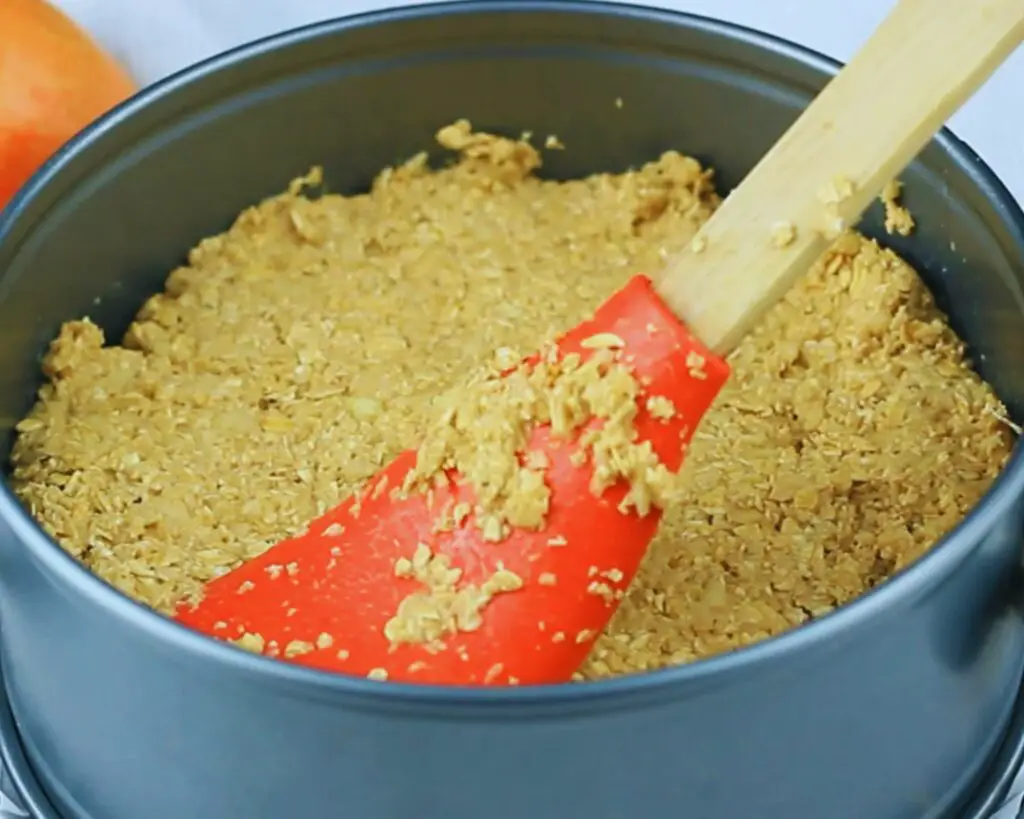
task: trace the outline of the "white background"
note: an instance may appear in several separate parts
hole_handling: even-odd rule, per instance
[[[51,0],[85,25],[143,81],[151,81],[199,59],[254,38],[321,19],[396,5],[382,0]],[[848,59],[893,4],[893,0],[647,0],[646,5],[683,10],[733,21],[776,34],[839,59]],[[989,162],[1020,201],[1024,201],[1024,108],[1024,50],[1014,56],[952,121],[953,129]],[[422,0],[408,0],[407,5],[418,4]]]
[[[322,19],[395,5],[381,0],[51,0],[75,18],[128,66],[140,82],[150,82],[195,61],[251,39]],[[778,35],[842,60],[848,59],[893,4],[894,0],[648,0],[647,5],[688,11],[729,20]],[[1024,48],[995,75],[976,97],[952,120],[952,128],[991,164],[1020,201],[1024,201],[1024,139]],[[1013,819],[1015,812],[1008,808],[998,819]]]

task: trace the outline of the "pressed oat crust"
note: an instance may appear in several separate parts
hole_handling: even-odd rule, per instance
[[[136,598],[165,613],[208,580],[296,531],[364,482],[393,455],[421,441],[449,391],[501,349],[527,350],[581,319],[634,272],[657,272],[666,256],[684,249],[718,203],[707,169],[673,151],[634,172],[556,183],[534,177],[541,156],[526,143],[474,133],[461,122],[442,130],[439,141],[462,152],[458,164],[433,173],[422,156],[380,174],[368,195],[303,198],[301,179],[286,193],[246,210],[227,233],[203,241],[141,311],[120,346],[105,346],[101,331],[86,320],[66,323],[43,364],[48,381],[20,429],[13,456],[14,489],[51,534],[85,565]],[[844,604],[922,554],[977,501],[1005,462],[1012,443],[1001,404],[964,361],[962,345],[945,324],[915,273],[897,255],[848,233],[730,357],[734,375],[689,448],[682,486],[634,583],[579,676],[592,678],[689,661],[768,637]],[[895,187],[886,196],[893,230],[912,228],[898,210]],[[284,653],[310,651],[311,645],[289,645]],[[593,594],[605,594],[605,583],[595,576]],[[250,634],[239,641],[253,647],[261,638]]]

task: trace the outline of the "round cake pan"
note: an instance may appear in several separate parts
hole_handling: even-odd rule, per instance
[[[479,690],[409,686],[330,675],[248,654],[179,627],[136,604],[84,570],[45,535],[5,485],[0,491],[0,641],[9,698],[26,756],[49,799],[65,819],[274,819],[285,816],[409,819],[431,813],[451,819],[563,819],[567,814],[599,819],[684,815],[710,819],[935,819],[966,803],[993,765],[1011,721],[1024,665],[1024,622],[1019,611],[1024,468],[1019,450],[981,503],[927,556],[857,601],[792,632],[744,650],[664,671],[588,684]],[[711,20],[633,7],[587,3],[490,0],[383,12],[304,28],[232,51],[147,89],[68,145],[34,179],[0,219],[0,457],[39,385],[39,356],[62,322],[87,314],[115,338],[197,240],[226,228],[237,213],[320,163],[332,191],[364,190],[379,169],[428,148],[438,127],[464,116],[481,129],[558,135],[570,149],[550,155],[544,173],[558,178],[629,168],[674,147],[712,164],[722,192],[739,182],[837,68],[833,62],[777,39]],[[935,139],[902,177],[918,228],[911,237],[886,237],[873,211],[863,227],[912,261],[1016,420],[1024,418],[1024,218],[1010,195],[972,151],[947,132]]]

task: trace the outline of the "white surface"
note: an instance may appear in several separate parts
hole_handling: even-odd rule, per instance
[[[210,54],[274,32],[331,17],[395,5],[381,0],[52,0],[89,29],[143,81],[151,81]],[[893,0],[647,0],[647,5],[683,10],[733,21],[779,35],[842,60],[849,57],[893,4]],[[1018,136],[1024,124],[1024,108],[1019,90],[1024,86],[1024,50],[1015,55],[952,121],[953,129],[989,162],[1020,201],[1024,199],[1024,148]],[[408,6],[422,1],[409,0]]]
[[[140,81],[150,82],[198,60],[252,39],[317,20],[395,5],[381,0],[50,0],[73,16],[129,67]],[[848,59],[893,4],[891,0],[647,0],[646,5],[682,10],[724,19],[776,34],[839,59]],[[1024,48],[1011,59],[951,122],[952,128],[990,164],[1020,201],[1024,201],[1024,143],[1018,138],[1024,124],[1024,107],[1020,90],[1024,85]],[[997,819],[1013,819],[1016,811],[1008,807]],[[1024,781],[1018,781],[1018,792],[1024,789]]]

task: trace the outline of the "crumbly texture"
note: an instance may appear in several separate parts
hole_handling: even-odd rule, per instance
[[[907,236],[914,231],[915,222],[910,211],[899,203],[902,190],[902,183],[897,180],[891,180],[884,188],[880,198],[885,211],[884,226],[889,235],[896,234]]]
[[[442,399],[445,407],[418,447],[416,464],[406,477],[402,492],[427,492],[453,470],[472,488],[476,501],[472,519],[485,541],[499,543],[514,529],[543,530],[550,501],[545,453],[527,448],[534,430],[545,424],[556,439],[574,442],[574,460],[592,465],[591,491],[598,496],[621,480],[629,487],[618,507],[623,514],[647,515],[652,510],[672,507],[680,492],[680,476],[662,464],[649,441],[638,441],[634,423],[644,391],[628,362],[623,340],[612,333],[598,333],[582,341],[582,348],[595,351],[585,359],[579,352],[562,356],[553,343],[547,343],[540,361],[521,360],[507,348],[500,351],[494,363],[452,390]],[[440,509],[437,530],[449,530],[467,518],[470,509]],[[649,396],[654,412],[671,419],[675,407],[663,396]],[[703,361],[687,361],[690,378],[704,378]]]
[[[771,242],[774,247],[780,249],[790,246],[796,240],[797,234],[796,226],[789,222],[782,221],[773,225],[771,231]]]
[[[105,346],[101,330],[86,320],[65,324],[43,364],[48,380],[20,432],[13,455],[13,488],[50,533],[84,564],[132,596],[165,613],[205,582],[296,531],[361,485],[393,455],[422,441],[447,392],[501,349],[527,350],[580,320],[635,272],[657,272],[668,255],[684,249],[718,203],[708,169],[675,152],[632,172],[560,183],[535,178],[541,155],[527,143],[477,134],[461,122],[442,131],[439,141],[462,152],[461,161],[434,173],[422,157],[381,173],[368,194],[305,199],[299,185],[244,212],[228,232],[203,241],[142,309],[120,345]],[[734,376],[691,443],[681,486],[634,584],[579,676],[593,678],[689,661],[772,636],[849,601],[922,554],[979,499],[1007,458],[1011,443],[1001,404],[966,364],[961,343],[945,324],[915,273],[894,254],[849,233],[731,355]]]
[[[384,625],[384,636],[394,645],[405,643],[422,644],[439,651],[444,647],[443,639],[455,633],[474,631],[482,625],[484,608],[498,594],[516,591],[523,587],[523,579],[502,566],[481,585],[459,583],[463,570],[451,566],[449,558],[445,555],[433,554],[427,544],[417,544],[412,558],[399,558],[395,565],[396,577],[416,579],[424,589],[413,593],[402,600],[395,615]]]
[[[617,506],[619,513],[644,515],[673,507],[683,489],[680,474],[666,468],[649,441],[641,441],[634,423],[643,400],[654,417],[669,420],[676,410],[665,396],[647,395],[629,363],[623,339],[607,331],[582,339],[581,346],[592,354],[561,353],[554,342],[545,343],[538,360],[521,359],[504,347],[491,365],[449,391],[437,421],[431,425],[417,451],[416,463],[396,493],[420,492],[429,495],[454,472],[474,491],[475,506],[462,502],[436,511],[435,531],[449,531],[470,519],[484,541],[498,544],[516,529],[543,530],[551,498],[547,472],[549,460],[544,451],[529,448],[534,432],[543,424],[555,438],[573,444],[573,461],[592,465],[589,490],[597,497],[621,481],[629,488]],[[463,570],[451,566],[448,556],[432,554],[428,545],[419,543],[411,558],[399,557],[394,566],[395,576],[417,580],[422,588],[405,596],[383,630],[391,644],[418,643],[440,651],[445,636],[481,627],[484,609],[497,594],[522,589],[523,580],[503,567],[481,585],[459,584]],[[692,351],[687,358],[691,378],[705,378],[703,357]],[[616,598],[612,588],[596,581],[587,589],[610,602]],[[558,581],[552,573],[542,573],[537,582],[552,586]]]

